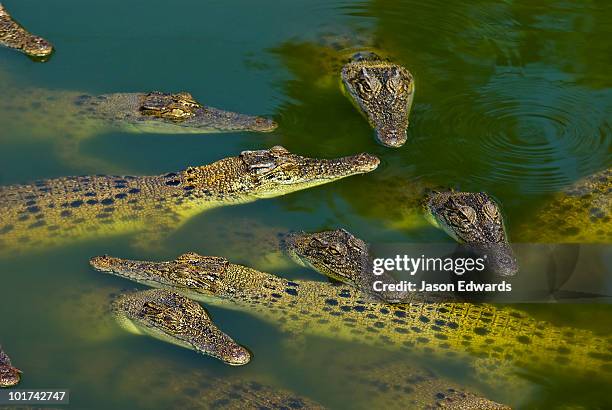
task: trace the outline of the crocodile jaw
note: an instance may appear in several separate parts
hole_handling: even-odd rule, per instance
[[[4,388],[11,387],[16,385],[20,382],[21,374],[20,370],[11,366],[5,365],[0,365],[0,388]]]
[[[300,157],[295,155],[286,163],[279,165],[283,173],[278,173],[270,179],[263,173],[260,178],[256,178],[256,185],[252,190],[251,196],[258,198],[270,198],[279,196],[332,182],[351,176],[370,172],[376,169],[381,162],[378,158],[369,154],[363,153],[357,155],[334,159],[319,159]]]
[[[53,47],[48,41],[41,37],[32,34],[16,22],[6,10],[0,2],[0,45],[16,49],[21,51],[28,56],[37,61],[44,62],[53,52]]]
[[[194,116],[184,122],[177,125],[187,128],[192,131],[184,131],[193,133],[204,132],[214,133],[229,132],[238,132],[242,131],[251,132],[273,132],[278,126],[276,122],[270,119],[258,116],[254,116],[227,111],[222,110],[210,107],[206,107],[197,111]]]

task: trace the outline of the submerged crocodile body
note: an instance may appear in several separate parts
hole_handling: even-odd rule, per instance
[[[48,140],[52,137],[52,143],[60,157],[71,165],[87,169],[95,167],[98,171],[107,167],[100,159],[92,158],[79,153],[79,146],[82,141],[95,135],[115,131],[134,133],[180,134],[201,134],[231,132],[270,132],[276,128],[277,124],[269,119],[222,110],[201,104],[188,93],[163,93],[159,92],[139,93],[120,93],[91,96],[76,92],[16,87],[9,85],[2,91],[3,97],[0,103],[0,117],[4,128],[0,133],[0,140],[12,139],[27,140]]]
[[[268,409],[288,410],[293,409],[322,409],[327,407],[295,393],[260,381],[234,377],[221,378],[217,375],[204,369],[186,371],[164,358],[153,360],[141,361],[133,366],[123,364],[117,368],[130,373],[120,375],[123,387],[130,396],[144,388],[156,387],[150,394],[134,396],[134,403],[141,403],[145,409],[156,406],[173,397],[172,408],[191,409],[251,409],[255,410]],[[441,408],[452,410],[508,410],[509,408],[458,388],[455,388],[427,372],[414,371],[409,367],[383,363],[378,371],[373,367],[355,366],[352,372],[340,385],[336,379],[329,384],[339,387],[332,393],[348,399],[344,403],[354,409],[370,409],[374,408],[397,409],[431,410]],[[358,392],[354,395],[349,394],[360,388],[369,395]],[[177,395],[176,392],[188,393]],[[395,391],[394,386],[400,387]],[[385,385],[390,387],[384,390]]]
[[[42,60],[49,57],[53,51],[53,47],[48,41],[43,38],[30,33],[15,21],[0,2],[0,45],[18,50],[35,59]]]
[[[535,213],[535,218],[523,226],[519,230],[522,240],[526,242],[561,243],[610,243],[612,236],[612,167],[584,178],[562,192],[557,194],[541,209]]]
[[[374,155],[362,154],[334,159],[314,159],[293,154],[282,147],[277,146],[267,150],[245,151],[238,156],[226,158],[208,165],[193,167],[163,175],[138,177],[100,176],[72,177],[38,181],[32,184],[0,187],[0,253],[10,253],[35,248],[42,248],[80,240],[132,233],[140,233],[137,245],[150,245],[197,214],[216,207],[246,203],[259,199],[276,197],[300,190],[335,181],[345,177],[374,171],[380,162]]]
[[[368,362],[368,368],[363,366],[366,354],[360,356],[359,364],[355,364],[347,352],[337,351],[334,345],[331,353],[319,352],[299,365],[310,369],[315,363],[331,361],[334,365],[327,364],[334,372],[339,371],[344,382],[340,385],[332,382],[327,386],[335,386],[332,394],[318,397],[343,397],[348,392],[357,389],[369,392],[356,400],[350,400],[354,408],[370,408],[374,406],[388,408],[405,408],[409,402],[410,408],[427,409],[441,403],[451,408],[464,409],[469,405],[474,409],[506,409],[461,386],[415,365],[404,363],[398,367],[390,361],[374,359]],[[174,363],[168,358],[158,358],[155,365],[145,359],[146,366],[133,368],[115,352],[107,360],[116,361],[122,365],[110,365],[113,370],[119,368],[129,371],[129,387],[138,382],[134,379],[145,378],[149,383],[172,387],[174,392],[189,389],[192,393],[180,397],[190,403],[180,408],[201,408],[207,403],[216,408],[212,403],[221,403],[231,398],[222,408],[250,408],[261,401],[272,403],[267,408],[315,408],[312,401],[274,386],[265,385],[254,380],[249,381],[231,376],[208,375],[204,369],[186,371],[184,366]],[[88,324],[80,327],[66,326],[65,332],[72,337],[77,336],[90,343],[95,341],[97,346],[107,345],[110,340],[120,336],[106,308],[115,291],[114,287],[101,287],[97,285],[88,289],[65,289],[69,292],[61,299],[68,303],[63,313],[55,316],[71,319],[61,321],[58,325],[79,322]],[[246,356],[241,355],[243,348],[233,343],[209,343],[204,353],[209,355],[216,350],[227,352],[220,357],[226,363]],[[191,320],[181,314],[183,308],[163,321],[171,323],[171,328],[180,329],[178,336],[182,339],[185,329],[198,329],[201,325],[190,326]],[[167,398],[156,386],[154,398],[147,395],[147,401],[154,403]],[[138,300],[142,300],[141,294],[172,291],[155,290],[122,295],[118,299],[135,296]],[[116,305],[112,312],[122,320],[128,309],[118,309]],[[226,397],[228,385],[236,389],[239,394]],[[346,362],[353,363],[351,375],[345,374]],[[197,339],[202,340],[206,333],[196,331]],[[198,380],[208,380],[206,387],[200,386]],[[124,328],[133,332],[131,320]],[[377,390],[385,386],[397,386],[387,390]],[[177,343],[163,335],[162,340]],[[318,378],[314,381],[319,387],[322,380]],[[327,375],[334,381],[337,375]],[[220,340],[215,338],[205,338],[210,341]],[[143,361],[142,356],[137,356],[136,360]],[[150,334],[147,326],[143,333]],[[298,388],[304,388],[304,380]],[[178,335],[171,330],[169,335]],[[122,387],[135,392],[133,388]],[[196,405],[196,399],[200,399],[200,403]],[[233,345],[236,350],[228,349]],[[105,377],[98,374],[98,379]]]
[[[169,262],[132,261],[107,256],[92,258],[91,265],[98,270],[115,274],[150,286],[173,289],[189,297],[205,302],[247,312],[295,334],[309,334],[356,342],[390,349],[424,353],[447,360],[454,358],[475,359],[471,364],[478,377],[490,383],[507,386],[520,385],[513,373],[519,369],[547,373],[572,372],[576,375],[596,374],[609,377],[612,370],[612,345],[610,340],[600,338],[587,331],[556,327],[544,322],[539,322],[520,311],[491,306],[462,303],[427,303],[417,296],[400,304],[373,303],[367,294],[350,286],[308,281],[291,281],[246,267],[233,264],[223,258],[203,256],[191,253]]]
[[[236,369],[229,369],[225,372],[221,369],[199,364],[192,365],[154,352],[142,352],[136,355],[132,350],[110,348],[101,350],[96,349],[98,354],[89,355],[87,360],[77,360],[73,362],[73,375],[80,380],[96,380],[96,383],[89,383],[80,390],[91,392],[102,397],[112,391],[113,399],[130,403],[131,408],[197,409],[232,410],[250,409],[254,410],[271,409],[279,410],[298,409],[306,409],[321,410],[325,408],[314,400],[300,394],[289,387],[281,387],[279,383],[261,378],[256,375],[237,374]]]
[[[21,372],[18,368],[13,367],[10,359],[7,354],[3,351],[0,345],[0,388],[4,388],[11,387],[17,385],[20,381],[21,376]]]
[[[286,387],[280,387],[275,383],[252,376],[238,375],[221,376],[218,371],[199,366],[198,368],[187,368],[161,356],[145,360],[137,356],[118,359],[111,358],[116,365],[107,377],[118,381],[113,390],[115,396],[123,397],[138,408],[158,408],[196,410],[245,410],[292,410],[322,410],[327,407]],[[91,375],[97,379],[100,375]],[[141,394],[144,390],[148,394]]]
[[[356,405],[352,408],[362,408],[367,409],[378,408],[402,410],[407,409],[415,409],[432,410],[441,408],[445,409],[466,410],[509,410],[510,407],[493,401],[468,391],[454,383],[450,381],[439,377],[431,371],[391,361],[387,363],[357,364],[351,364],[343,368],[346,378],[353,378],[353,383],[358,387],[350,392],[350,400],[363,403],[369,398],[370,406],[364,406]],[[356,396],[362,397],[356,401]]]
[[[341,343],[331,344],[327,341],[315,341],[312,355],[309,342],[307,358],[300,363],[305,384],[309,382],[309,376],[313,378],[313,382],[326,386],[326,396],[333,397],[337,403],[351,403],[351,409],[369,409],[376,408],[394,410],[414,409],[431,410],[440,408],[462,410],[508,410],[510,407],[494,402],[467,390],[463,381],[461,386],[456,383],[429,370],[405,360],[398,360],[396,352],[381,351],[365,346],[348,345]],[[325,369],[324,375],[320,370]]]

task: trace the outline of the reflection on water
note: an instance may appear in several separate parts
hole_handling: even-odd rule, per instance
[[[606,2],[514,1],[441,2],[391,1],[276,1],[188,2],[182,8],[170,8],[160,0],[149,1],[146,8],[130,6],[118,0],[87,4],[74,0],[53,3],[4,0],[5,5],[24,24],[53,42],[58,52],[47,64],[35,64],[17,53],[0,49],[0,184],[6,185],[59,176],[90,173],[92,163],[66,163],[50,152],[66,138],[67,114],[38,116],[44,123],[18,120],[32,108],[7,102],[19,87],[63,93],[79,90],[91,94],[145,90],[190,91],[207,103],[234,111],[270,114],[280,123],[279,131],[264,135],[240,133],[202,138],[194,136],[131,135],[114,131],[100,134],[81,143],[81,154],[103,160],[96,173],[110,173],[115,166],[138,175],[151,175],[213,161],[247,149],[268,148],[279,143],[295,153],[317,157],[333,157],[367,151],[383,159],[377,172],[280,198],[215,210],[194,218],[153,251],[134,250],[135,235],[75,244],[40,253],[0,260],[3,293],[0,299],[1,341],[11,353],[14,365],[24,370],[23,388],[70,387],[75,408],[164,408],[211,402],[214,391],[226,391],[222,384],[198,385],[212,377],[255,381],[334,408],[352,408],[344,392],[360,388],[358,383],[339,372],[328,373],[336,340],[328,339],[308,349],[309,365],[291,364],[296,349],[286,352],[287,335],[242,313],[210,308],[215,321],[236,340],[254,352],[254,362],[238,370],[157,341],[123,334],[104,318],[104,306],[112,295],[137,285],[92,272],[85,263],[90,256],[105,253],[142,259],[171,259],[188,250],[225,257],[293,278],[321,279],[308,270],[295,268],[274,246],[277,234],[292,230],[311,231],[344,227],[370,242],[450,241],[443,232],[423,224],[417,205],[424,189],[436,186],[488,192],[501,203],[512,238],[521,238],[521,226],[545,225],[539,213],[557,192],[586,176],[612,166],[612,97],[609,70],[612,8]],[[376,145],[371,127],[340,91],[336,69],[344,56],[337,48],[351,49],[372,46],[408,68],[415,76],[416,90],[406,146],[393,150]],[[478,390],[497,401],[543,408],[558,408],[565,404],[591,408],[611,406],[604,375],[596,373],[586,381],[571,374],[543,379],[528,376],[529,393],[508,397],[505,391],[475,384],[466,362],[451,366],[443,361],[427,364],[442,376]],[[519,307],[559,326],[585,328],[609,338],[610,306],[524,305]],[[338,370],[364,352],[347,343]],[[424,358],[396,352],[392,360],[416,362]],[[90,23],[93,15],[108,23],[101,26]],[[566,213],[579,210],[572,206],[560,208]]]

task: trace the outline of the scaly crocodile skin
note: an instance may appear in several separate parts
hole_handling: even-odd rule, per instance
[[[18,369],[12,366],[11,361],[7,354],[3,351],[0,345],[0,388],[4,388],[11,387],[17,385],[20,381],[20,377],[21,371]]]
[[[609,243],[612,239],[612,167],[584,178],[562,192],[555,195],[552,200],[535,213],[535,218],[517,229],[522,241],[526,242],[549,243]]]
[[[159,176],[90,176],[61,178],[38,181],[32,184],[0,187],[0,253],[11,253],[85,239],[140,232],[138,239],[144,245],[157,241],[167,232],[179,226],[193,216],[209,209],[279,196],[354,175],[373,171],[380,161],[371,155],[363,154],[335,159],[317,159],[298,156],[279,146],[267,150],[242,152],[239,156],[226,158],[208,165],[193,167]]]
[[[191,253],[169,262],[155,262],[133,261],[105,256],[93,258],[91,262],[96,269],[143,283],[150,286],[173,289],[190,297],[206,302],[244,311],[278,325],[284,329],[299,334],[310,334],[378,346],[388,349],[399,349],[432,355],[445,359],[456,358],[473,359],[472,366],[486,382],[508,386],[512,384],[515,369],[527,369],[546,373],[561,372],[586,375],[595,374],[610,377],[612,370],[612,342],[583,330],[556,327],[544,322],[540,322],[520,311],[483,304],[455,303],[426,303],[417,296],[395,305],[371,302],[363,292],[348,286],[308,281],[291,281],[246,267],[233,264],[222,258],[207,257]]]
[[[19,50],[31,57],[38,58],[44,58],[49,56],[53,51],[52,45],[46,40],[41,37],[33,35],[26,30],[14,20],[0,2],[0,45]]]

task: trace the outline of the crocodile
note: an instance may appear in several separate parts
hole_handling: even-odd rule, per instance
[[[82,380],[98,379],[97,387],[114,391],[114,398],[121,397],[143,408],[159,407],[161,403],[172,400],[171,404],[160,406],[170,408],[193,409],[211,408],[236,409],[325,409],[322,405],[311,399],[257,377],[238,375],[221,375],[219,371],[200,366],[190,368],[167,357],[157,356],[153,359],[114,349],[107,353],[94,355],[95,362],[76,360],[74,373]],[[114,288],[97,285],[84,288],[65,289],[62,299],[66,302],[59,317],[65,318],[56,324],[65,327],[65,331],[72,337],[76,336],[85,341],[92,350],[99,348],[90,342],[99,342],[99,346],[108,346],[110,341],[121,336],[120,330],[151,337],[199,352],[230,365],[243,365],[249,362],[251,355],[247,350],[218,329],[200,305],[171,291],[157,289],[116,294]],[[87,323],[87,326],[68,326],[67,322]],[[151,389],[148,395],[137,394],[142,388]],[[106,380],[112,380],[112,386],[104,384]]]
[[[35,60],[44,61],[53,53],[53,46],[45,39],[39,36],[34,35],[30,33],[13,19],[4,6],[0,2],[0,45],[18,50]]]
[[[585,330],[559,327],[536,320],[525,313],[514,309],[483,304],[453,303],[429,303],[416,296],[398,305],[372,301],[367,293],[345,284],[333,285],[325,282],[289,280],[230,262],[224,258],[204,256],[194,253],[187,253],[172,261],[161,262],[137,261],[108,256],[99,256],[91,259],[90,264],[97,270],[113,274],[153,287],[172,289],[188,297],[210,304],[243,311],[274,324],[295,335],[313,335],[338,339],[395,350],[405,350],[445,360],[460,359],[467,361],[477,377],[484,382],[499,386],[523,388],[525,382],[515,374],[520,370],[536,374],[571,373],[577,376],[595,375],[610,378],[612,369],[612,341]]]
[[[302,239],[306,234],[293,232],[282,237],[280,247],[297,264],[310,268],[318,272],[323,272],[325,276],[333,280],[351,285],[364,291],[364,294],[392,303],[400,302],[410,295],[408,291],[391,291],[373,292],[373,280],[379,280],[385,283],[391,283],[395,282],[394,278],[385,271],[380,276],[366,275],[355,275],[353,271],[357,269],[361,272],[373,272],[373,267],[368,244],[364,241],[355,237],[344,229],[310,234],[307,238],[309,247],[299,246]],[[297,253],[296,248],[300,249],[308,258],[302,256]],[[346,266],[342,262],[347,262]]]
[[[12,366],[11,361],[7,354],[3,350],[0,345],[0,388],[4,388],[11,387],[17,385],[20,381],[22,372],[18,369]]]
[[[441,228],[450,236],[461,244],[465,244],[473,251],[487,256],[487,267],[493,272],[501,276],[514,276],[518,270],[518,266],[509,242],[500,208],[496,201],[484,192],[476,193],[449,191],[438,192],[434,191],[427,195],[424,201],[425,215],[433,225]]]
[[[236,372],[234,368],[221,369],[209,363],[191,363],[154,352],[142,351],[137,354],[131,349],[119,349],[105,344],[89,348],[95,352],[87,356],[87,360],[83,360],[82,355],[70,356],[66,358],[71,366],[73,376],[79,380],[87,381],[96,380],[96,384],[88,382],[78,391],[92,393],[92,397],[107,397],[110,390],[112,394],[112,403],[130,403],[130,408],[201,409],[275,409],[279,410],[296,409],[325,409],[320,403],[272,380],[260,376]]]
[[[370,400],[369,406],[356,405],[352,408],[361,408],[365,409],[378,408],[403,410],[408,408],[413,409],[433,410],[438,408],[461,410],[510,410],[509,406],[492,401],[484,397],[466,390],[452,382],[438,376],[432,371],[399,363],[388,362],[383,364],[350,364],[342,369],[346,378],[353,378],[353,382],[358,388],[351,390],[349,398],[361,404]],[[356,401],[356,396],[362,397]]]
[[[166,93],[157,91],[138,93],[116,93],[93,96],[80,92],[11,86],[10,82],[2,91],[3,97],[0,107],[0,113],[3,129],[0,133],[0,140],[17,140],[47,141],[52,137],[51,143],[60,159],[72,166],[82,169],[107,169],[110,165],[99,159],[80,153],[80,144],[86,139],[96,135],[116,131],[132,133],[181,134],[198,134],[243,132],[270,132],[277,128],[277,124],[272,120],[262,117],[243,114],[219,109],[202,104],[188,92]]]
[[[198,352],[202,354],[214,357],[230,365],[245,365],[250,361],[251,356],[248,350],[238,344],[216,326],[206,311],[197,303],[174,292],[161,289],[149,290],[121,295],[113,304],[113,310],[120,325],[125,329],[134,333],[148,335]]]
[[[322,410],[327,408],[311,398],[307,397],[292,389],[278,386],[279,383],[251,375],[220,375],[218,371],[204,367],[188,368],[163,357],[144,359],[140,356],[115,358],[116,352],[110,358],[115,366],[104,376],[117,382],[113,384],[113,394],[129,403],[136,408],[151,409],[155,408],[200,410],[204,409],[217,410],[241,410],[245,409],[258,410],[268,409],[273,410],[307,409]],[[99,375],[91,376],[100,379]],[[147,390],[147,394],[141,393]]]
[[[290,116],[295,129],[306,129],[308,133],[302,132],[286,136],[292,139],[318,133],[329,134],[329,127],[322,124],[337,123],[339,115],[350,116],[353,112],[345,102],[349,101],[368,122],[375,131],[375,140],[384,146],[395,148],[403,146],[407,140],[407,130],[415,89],[415,81],[408,69],[392,60],[382,47],[372,43],[371,36],[351,33],[349,35],[335,34],[326,35],[317,42],[305,42],[289,41],[271,51],[283,59],[294,78],[285,84],[292,100],[281,107],[281,116]],[[353,136],[366,128],[356,125],[348,131]],[[344,128],[353,126],[347,121],[341,121]],[[296,103],[300,109],[299,115],[295,114]],[[310,121],[316,117],[318,121]],[[295,86],[299,82],[302,86]]]
[[[522,241],[542,243],[609,243],[612,239],[612,168],[608,168],[580,180],[563,191],[555,195],[540,209],[534,213],[534,218],[530,218],[528,222],[521,226],[519,230]]]
[[[353,362],[352,350],[347,351],[340,346],[332,346],[334,350],[328,354],[318,350],[311,355],[308,350],[308,360],[299,363],[300,368],[308,367],[308,374],[317,374],[316,369],[310,371],[315,363],[324,362],[335,372],[339,371],[345,382],[329,394],[317,396],[338,398],[355,389],[367,391],[358,401],[363,407],[372,406],[394,408],[410,402],[412,408],[427,408],[438,403],[453,403],[458,409],[460,404],[471,404],[476,409],[507,409],[485,399],[477,393],[439,376],[432,371],[413,364],[394,365],[390,360],[378,361],[378,357],[364,365],[365,352],[361,354],[359,363],[353,363],[351,378],[345,372],[347,362]],[[265,386],[255,380],[236,379],[231,376],[222,378],[217,376],[200,374],[196,377],[195,371],[177,370],[173,377],[159,376],[177,367],[176,363],[169,362],[169,358],[157,360],[155,366],[151,363],[142,368],[133,368],[115,352],[104,356],[111,356],[111,360],[121,362],[122,366],[110,365],[112,369],[121,368],[132,373],[129,377],[132,384],[142,374],[150,383],[174,386],[172,391],[192,391],[184,398],[190,402],[198,398],[209,403],[221,401],[227,386],[234,386],[242,394],[231,401],[251,409],[251,400],[294,402],[289,408],[301,408],[299,402],[307,409],[311,400],[285,392],[278,387]],[[63,318],[59,323],[71,337],[77,336],[89,343],[95,342],[99,346],[107,346],[112,339],[119,337],[113,322],[113,315],[106,310],[110,300],[120,300],[124,295],[115,296],[113,287],[96,285],[84,288],[66,289],[67,293],[60,298],[67,302],[59,317]],[[166,399],[168,392],[161,392],[156,387],[156,398],[150,398],[151,403]],[[209,380],[213,386],[204,389],[195,381],[203,379]],[[388,385],[393,387],[393,395],[378,389]],[[67,324],[81,321],[89,325],[76,328]],[[320,386],[321,379],[313,380]],[[135,360],[143,361],[140,354]],[[329,360],[333,360],[333,365],[329,365]],[[350,401],[356,406],[358,402]]]
[[[265,150],[243,151],[240,155],[223,159],[208,165],[194,167],[157,176],[92,176],[68,177],[38,181],[31,184],[0,187],[0,253],[9,253],[58,245],[79,240],[107,237],[121,234],[140,233],[134,245],[146,248],[156,243],[169,231],[179,227],[192,217],[212,208],[248,203],[259,199],[276,197],[341,179],[350,176],[370,172],[377,168],[380,159],[366,153],[334,159],[316,159],[295,155],[279,145]]]

